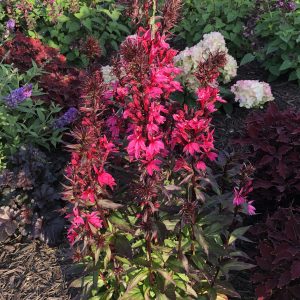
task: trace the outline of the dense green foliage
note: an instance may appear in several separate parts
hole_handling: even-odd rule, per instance
[[[41,70],[35,65],[24,74],[20,74],[17,69],[10,65],[6,65],[2,64],[0,70],[0,134],[1,154],[2,158],[13,154],[23,145],[29,144],[41,146],[49,150],[60,142],[61,138],[62,129],[53,129],[53,122],[61,109],[59,106],[52,104],[49,107],[39,100],[32,101],[30,98],[25,100],[16,107],[9,107],[6,103],[6,98],[10,93],[12,91],[30,82],[32,78],[40,74]],[[37,85],[38,84],[33,85],[32,97],[37,97],[42,94]]]
[[[17,28],[27,35],[31,37],[39,38],[45,43],[52,47],[59,48],[62,54],[66,55],[69,61],[83,66],[87,65],[88,61],[86,56],[81,52],[83,44],[88,36],[93,36],[100,44],[104,53],[108,50],[118,50],[118,45],[130,32],[128,25],[128,19],[122,14],[123,10],[122,6],[117,4],[114,0],[94,1],[74,1],[70,0],[66,1],[60,0],[50,4],[50,1],[44,3],[32,0],[24,0],[20,1],[11,1],[10,4],[0,4],[0,11],[4,12],[6,8],[10,13],[5,15],[15,19]],[[5,13],[1,16],[4,20]]]
[[[249,13],[254,6],[252,0],[234,0],[226,1],[218,0],[214,1],[206,0],[202,1],[194,0],[188,0],[184,2],[183,16],[181,21],[175,29],[175,33],[189,46],[191,46],[198,42],[202,38],[203,34],[214,31],[218,31],[222,33],[232,54],[239,57],[250,47],[249,43],[242,35],[244,23]]]

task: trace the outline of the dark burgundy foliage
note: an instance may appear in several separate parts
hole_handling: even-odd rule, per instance
[[[256,290],[256,294],[260,299],[285,300],[300,299],[300,209],[284,208],[280,208],[263,224],[256,225],[252,232],[259,238],[259,246],[258,244],[259,253],[256,260],[258,267],[252,279],[253,283],[257,284]]]
[[[72,67],[67,66],[66,58],[56,49],[43,45],[40,40],[27,37],[18,32],[13,39],[5,43],[3,47],[0,51],[0,58],[5,57],[5,63],[11,64],[12,63],[21,71],[26,71],[32,67],[32,60],[36,63],[38,67],[42,67],[45,73],[37,78],[39,85],[45,93],[45,95],[39,97],[48,102],[53,101],[65,107],[77,106],[79,101],[79,88],[84,72]]]
[[[249,146],[249,151],[247,157],[252,163],[256,170],[254,184],[254,194],[255,200],[270,209],[274,209],[278,204],[287,206],[294,201],[300,196],[300,113],[293,110],[280,111],[278,107],[274,104],[270,104],[266,112],[256,113],[251,114],[246,121],[246,133],[244,137],[236,141],[238,144]],[[263,204],[268,200],[268,204]]]
[[[21,234],[35,238],[39,238],[50,244],[54,244],[60,240],[64,228],[65,222],[64,218],[62,214],[64,204],[60,199],[60,181],[63,180],[61,171],[64,164],[64,157],[56,158],[55,163],[50,163],[46,155],[42,152],[32,147],[23,148],[9,160],[10,167],[0,174],[0,226],[2,234],[0,237],[0,241],[13,234],[18,229]]]

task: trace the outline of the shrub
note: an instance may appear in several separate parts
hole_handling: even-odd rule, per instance
[[[257,285],[256,294],[259,299],[298,299],[300,290],[300,251],[299,247],[300,239],[300,213],[299,209],[285,208],[280,208],[270,217],[269,217],[265,223],[257,225],[253,232],[259,240],[258,247],[259,253],[256,258],[257,268],[252,280]]]
[[[274,209],[280,202],[280,205],[288,205],[299,196],[300,189],[299,164],[299,156],[300,150],[299,145],[300,133],[299,129],[300,121],[300,116],[298,112],[292,109],[281,111],[276,105],[272,103],[268,107],[266,112],[256,112],[250,115],[246,122],[246,131],[244,136],[240,139],[236,141],[240,144],[249,146],[250,150],[247,156],[254,166],[256,170],[254,184],[255,197],[261,209]]]
[[[64,161],[63,157],[57,158],[51,163],[49,159],[49,153],[45,153],[30,146],[22,148],[7,161],[8,168],[0,173],[0,193],[1,197],[0,204],[0,242],[4,241],[7,237],[18,233],[33,238],[39,238],[50,244],[54,244],[61,240],[65,222],[63,216],[59,213],[65,204],[60,200],[60,187],[59,182],[62,178],[62,168]]]
[[[98,1],[76,1],[78,0],[31,2],[23,0],[19,1],[13,1],[9,4],[0,4],[7,11],[9,16],[16,20],[18,27],[22,30],[25,35],[39,39],[44,43],[52,47],[57,48],[66,56],[69,61],[84,67],[88,64],[88,58],[82,50],[82,43],[85,43],[86,37],[93,36],[101,46],[105,54],[107,50],[117,50],[119,44],[126,35],[130,34],[127,18],[123,17],[123,7],[115,1],[108,0]]]
[[[298,54],[300,49],[298,35],[300,28],[299,15],[300,11],[294,1],[264,1],[259,4],[261,12],[257,15],[259,10],[257,7],[253,13],[257,18],[253,30],[253,35],[249,37],[253,42],[255,56],[270,73],[269,79],[271,80],[275,79],[281,75],[285,74],[289,74],[289,80],[300,80],[300,64],[298,58]]]
[[[36,146],[40,146],[50,150],[51,147],[56,147],[61,140],[62,133],[65,128],[58,128],[54,127],[56,118],[61,110],[61,108],[53,103],[49,106],[39,100],[32,101],[31,97],[39,97],[41,94],[37,84],[33,85],[28,82],[41,73],[41,70],[35,65],[24,74],[19,74],[18,70],[8,65],[2,64],[0,71],[0,140],[2,156],[4,161],[6,157],[15,153],[21,146],[30,144]]]
[[[170,100],[170,93],[181,91],[181,86],[175,79],[180,70],[173,65],[173,59],[176,53],[166,42],[164,21],[162,25],[152,24],[148,30],[140,28],[136,35],[128,37],[121,45],[119,59],[115,62],[114,71],[117,81],[110,85],[104,84],[101,72],[97,70],[88,78],[82,92],[83,104],[80,109],[84,116],[81,123],[73,132],[76,143],[70,145],[72,159],[65,172],[70,182],[63,196],[73,204],[73,210],[68,216],[71,223],[68,233],[68,239],[75,249],[74,259],[90,262],[92,274],[80,279],[87,291],[97,298],[112,299],[125,299],[164,298],[201,297],[209,299],[226,294],[234,297],[238,296],[226,280],[230,271],[254,267],[244,262],[242,252],[237,251],[235,241],[247,231],[248,227],[241,227],[240,205],[233,206],[233,191],[223,194],[212,176],[206,177],[207,161],[216,159],[213,143],[213,131],[211,127],[211,114],[215,110],[214,105],[219,99],[218,88],[211,84],[219,76],[219,68],[225,65],[225,54],[219,53],[211,58],[210,68],[204,68],[205,63],[200,64],[196,75],[201,85],[197,92],[198,99],[194,109]],[[123,174],[118,175],[120,166]],[[171,13],[170,7],[164,11]],[[218,195],[213,195],[212,188]],[[242,189],[242,183],[237,190]]]
[[[3,47],[2,56],[0,50],[0,55],[7,64],[13,64],[21,71],[27,71],[32,65],[32,60],[36,63],[38,67],[42,68],[44,72],[36,78],[39,82],[39,85],[45,93],[40,98],[47,102],[52,101],[66,107],[77,106],[79,99],[78,94],[82,75],[85,73],[75,68],[68,67],[66,63],[66,58],[55,49],[44,45],[37,39],[29,38],[18,32],[13,39],[4,43]]]
[[[244,0],[224,1],[217,0],[213,1],[206,0],[206,1],[189,0],[184,2],[183,16],[181,22],[175,28],[175,32],[188,46],[192,46],[200,40],[205,33],[209,33],[213,31],[218,31],[225,37],[230,53],[239,58],[249,49],[250,45],[249,41],[243,37],[243,27],[248,16],[254,6],[253,1]]]

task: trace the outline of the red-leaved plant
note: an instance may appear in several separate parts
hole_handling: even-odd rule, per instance
[[[300,210],[289,208],[279,208],[274,214],[267,219],[265,223],[257,225],[252,231],[260,241],[258,247],[259,253],[256,258],[256,262],[258,267],[252,279],[256,286],[256,294],[259,299],[270,299],[279,300],[283,299],[290,300],[299,298],[300,290]]]
[[[171,93],[183,90],[176,78],[181,71],[172,64],[176,53],[166,41],[166,22],[155,24],[150,17],[148,29],[140,28],[135,35],[128,37],[121,45],[119,55],[115,61],[114,72],[117,80],[109,85],[105,85],[100,71],[96,71],[89,75],[82,92],[83,105],[80,109],[84,118],[72,134],[78,143],[69,146],[72,151],[72,159],[66,171],[70,183],[65,192],[65,198],[75,206],[68,216],[71,223],[68,233],[69,242],[77,249],[75,257],[81,259],[92,258],[94,276],[82,280],[88,291],[104,299],[137,299],[166,297],[173,299],[187,296],[193,299],[201,295],[210,299],[218,294],[238,295],[224,280],[230,270],[248,268],[253,266],[241,261],[242,251],[230,256],[232,252],[236,252],[234,241],[245,233],[249,227],[235,229],[241,224],[239,205],[234,205],[232,192],[223,195],[212,178],[206,179],[207,162],[215,160],[213,132],[211,125],[211,115],[215,110],[214,103],[221,100],[216,82],[220,69],[226,62],[224,53],[219,53],[200,65],[196,76],[202,85],[197,92],[198,99],[195,107],[182,106],[170,98]],[[218,195],[214,201],[206,201],[205,191],[210,194],[213,186]]]
[[[246,121],[246,132],[244,136],[237,141],[239,144],[249,146],[250,150],[246,158],[250,160],[256,170],[255,175],[255,179],[253,183],[254,189],[253,197],[257,200],[257,203],[260,210],[274,210],[278,204],[287,206],[294,201],[300,196],[300,113],[291,109],[282,111],[274,104],[270,104],[266,112],[256,112],[250,115]]]
[[[17,32],[14,38],[4,43],[3,47],[0,50],[0,59],[4,59],[4,62],[8,64],[13,64],[21,71],[26,71],[32,67],[32,60],[36,63],[38,67],[41,67],[45,73],[35,79],[39,80],[39,85],[46,94],[38,97],[48,102],[53,101],[65,107],[69,107],[78,106],[80,98],[79,97],[79,88],[84,72],[72,67],[67,66],[66,57],[60,54],[58,50],[42,44],[40,40],[24,36],[21,32]]]

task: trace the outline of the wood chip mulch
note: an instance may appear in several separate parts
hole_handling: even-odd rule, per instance
[[[76,299],[68,293],[68,285],[66,280],[68,269],[71,265],[71,261],[65,258],[62,250],[55,248],[51,248],[41,242],[35,241],[22,242],[10,241],[5,244],[0,244],[0,300],[62,300]]]

